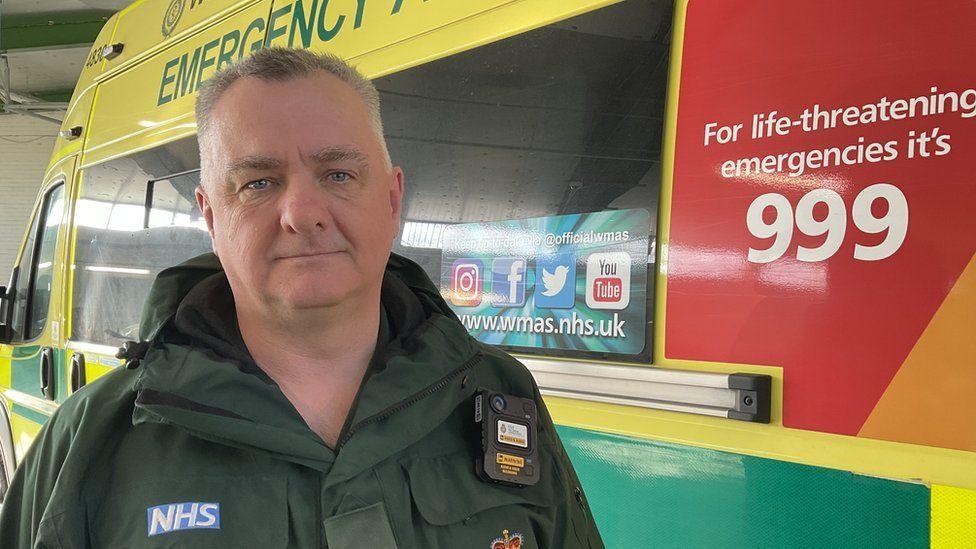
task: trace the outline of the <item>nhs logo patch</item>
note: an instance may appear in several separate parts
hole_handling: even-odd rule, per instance
[[[148,536],[153,536],[181,530],[196,529],[220,529],[220,504],[205,502],[187,502],[167,504],[147,508]]]

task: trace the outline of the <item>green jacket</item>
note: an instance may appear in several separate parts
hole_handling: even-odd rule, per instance
[[[392,255],[383,281],[382,306],[384,313],[378,347],[335,451],[329,448],[308,426],[273,381],[255,365],[239,337],[228,284],[216,258],[208,253],[158,275],[144,311],[141,336],[150,343],[138,367],[117,369],[71,396],[46,424],[15,473],[0,516],[0,548],[91,548],[190,547],[279,548],[494,548],[497,540],[522,548],[603,548],[578,480],[529,372],[513,357],[471,339],[418,265]],[[535,400],[539,410],[540,481],[531,487],[511,487],[479,481],[473,466],[480,444],[473,414],[473,394],[481,387]],[[172,524],[197,526],[173,531]]]

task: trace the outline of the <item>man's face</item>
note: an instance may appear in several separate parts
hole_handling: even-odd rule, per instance
[[[402,170],[387,167],[382,146],[372,129],[367,106],[356,91],[332,75],[324,73],[284,82],[269,82],[247,77],[232,84],[213,108],[209,135],[202,138],[204,179],[196,197],[206,219],[218,255],[230,281],[238,306],[280,314],[299,309],[333,306],[377,290],[399,226],[402,191]]]

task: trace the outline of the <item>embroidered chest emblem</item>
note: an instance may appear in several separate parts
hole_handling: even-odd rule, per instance
[[[493,539],[490,549],[522,549],[523,543],[523,536],[519,533],[511,533],[507,530],[503,530],[503,536],[494,540]]]
[[[220,504],[207,502],[187,502],[160,505],[147,508],[148,537],[176,531],[192,529],[220,529]]]

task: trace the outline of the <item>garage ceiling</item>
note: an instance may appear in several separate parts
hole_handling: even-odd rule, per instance
[[[115,0],[4,0],[2,4],[3,15],[12,15],[46,13],[53,14],[74,11],[92,10],[115,11],[131,2]]]
[[[0,0],[0,77],[7,71],[6,83],[0,83],[0,89],[9,86],[10,99],[2,108],[4,114],[27,113],[54,121],[60,119],[95,38],[107,19],[115,12],[129,4],[132,0]]]
[[[0,101],[0,205],[0,284],[6,283],[17,256],[26,224],[49,161],[65,108],[96,37],[111,14],[128,5],[131,0],[0,0],[0,82],[9,81],[10,101]]]

